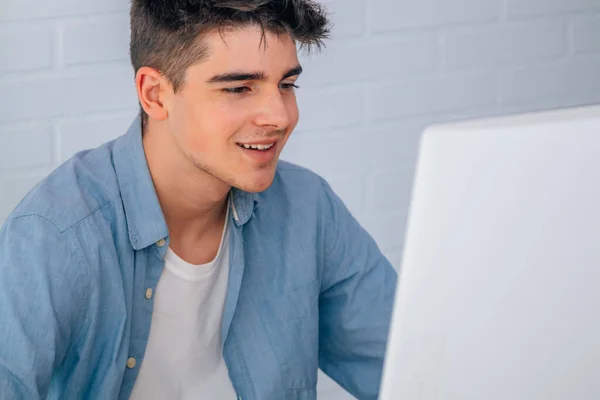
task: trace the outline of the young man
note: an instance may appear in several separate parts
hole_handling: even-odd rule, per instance
[[[94,150],[80,153],[52,173],[22,201],[0,230],[0,397],[8,399],[64,398],[69,399],[315,399],[318,367],[359,399],[377,398],[396,280],[393,268],[324,180],[309,171],[277,160],[298,119],[294,85],[301,72],[296,45],[319,46],[328,33],[328,20],[319,6],[308,0],[133,0],[131,12],[131,54],[137,91],[142,110],[125,135]]]

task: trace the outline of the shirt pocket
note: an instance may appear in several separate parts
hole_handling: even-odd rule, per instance
[[[312,281],[297,288],[288,290],[281,294],[264,299],[259,305],[259,311],[267,338],[278,361],[284,384],[290,389],[310,389],[316,387],[318,368],[318,318],[318,302],[321,284],[317,281]]]

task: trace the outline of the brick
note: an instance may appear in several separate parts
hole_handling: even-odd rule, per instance
[[[596,15],[591,17],[584,17],[573,20],[572,31],[572,42],[573,50],[577,53],[600,53],[600,15]]]
[[[59,153],[59,160],[63,162],[79,151],[97,147],[124,134],[134,120],[136,113],[132,111],[131,115],[101,119],[95,118],[82,121],[63,122],[59,125],[58,130],[60,144]]]
[[[392,249],[383,249],[382,252],[392,265],[397,272],[400,272],[402,264],[403,258],[403,247]],[[406,224],[405,227],[406,230]]]
[[[32,27],[33,26],[23,24],[22,28],[12,29],[0,29],[0,72],[4,72],[47,69],[51,68],[53,63],[53,43],[52,41],[53,33],[50,28]]]
[[[325,177],[334,191],[343,201],[346,206],[356,219],[364,216],[365,202],[365,196],[367,188],[367,179],[358,175],[327,178],[325,174]]]
[[[493,66],[498,64],[524,62],[539,59],[544,59],[557,56],[563,53],[566,47],[563,23],[559,20],[513,22],[495,26],[479,28],[462,28],[447,34],[444,47],[446,66],[451,68],[479,66]]]
[[[0,98],[0,122],[4,121],[33,120],[40,118],[46,118],[60,115],[61,111],[61,85],[54,80],[40,80],[32,82],[24,82],[0,84],[0,93],[4,93]]]
[[[366,19],[365,14],[366,5],[364,0],[354,0],[350,1],[344,0],[323,0],[321,2],[325,7],[333,24],[332,37],[334,40],[337,38],[359,36],[364,32]]]
[[[436,124],[463,121],[472,119],[487,118],[497,116],[503,114],[503,106],[496,103],[492,104],[489,103],[478,106],[474,106],[470,108],[453,110],[449,112],[445,112],[437,114],[433,114],[426,116],[427,120],[427,124]]]
[[[505,71],[501,76],[501,89],[500,98],[502,103],[507,104],[513,103],[524,104],[540,99],[557,98],[579,95],[586,96],[600,91],[600,57],[569,60],[548,65],[517,69],[510,71]]]
[[[333,128],[360,124],[363,120],[365,104],[365,95],[362,89],[345,89],[333,91],[315,91],[305,90],[301,88],[298,92],[297,99],[300,112],[300,119],[296,130],[301,131],[313,129]]]
[[[600,9],[600,2],[597,0],[507,0],[507,10],[509,16],[556,14],[560,14],[572,12],[579,12]]]
[[[456,75],[419,79],[397,84],[373,87],[369,90],[370,104],[370,115],[373,120],[391,119],[415,115],[423,115],[446,112],[491,104],[496,101],[496,81],[494,75],[487,73],[461,74]]]
[[[129,56],[129,18],[127,14],[113,16],[90,22],[77,22],[66,26],[64,32],[64,63],[67,65],[83,63],[101,62],[119,60],[128,60]]]
[[[418,1],[408,0],[372,0],[372,30],[376,32],[397,30],[411,28],[431,27],[472,22],[483,22],[498,19],[501,11],[500,2],[496,0],[457,0],[453,1],[443,0],[422,0]]]
[[[134,107],[138,104],[132,72],[128,70],[121,72],[114,72],[63,78],[38,79],[21,82],[0,84],[0,93],[4,93],[0,100],[0,121],[34,120],[40,118],[56,117],[62,115],[114,110]]]
[[[365,221],[363,225],[377,243],[380,249],[396,249],[403,246],[405,234],[407,218],[407,214],[403,212],[402,207],[396,207],[395,209],[387,210],[386,215],[379,216]]]
[[[525,104],[521,103],[513,104],[500,104],[495,108],[495,112],[492,116],[498,116],[540,111],[549,110],[566,107],[566,98],[545,98],[543,99],[537,99],[529,101]]]
[[[0,178],[0,224],[2,224],[17,205],[36,184],[44,178],[44,176],[37,176],[35,177],[13,178]]]
[[[51,161],[51,154],[52,136],[51,129],[47,126],[39,124],[30,124],[26,126],[16,127],[8,127],[0,128],[0,142],[2,142],[2,146],[0,146],[0,170],[11,170],[21,168],[39,167],[45,165],[50,165]]]
[[[326,394],[330,395],[333,391],[338,391],[342,388],[321,370],[318,370],[318,382],[317,387],[319,392],[317,398],[325,398],[331,400],[333,400],[332,397],[321,397]],[[347,397],[351,395],[346,394],[346,397],[341,396],[340,399],[353,399],[353,397]]]
[[[562,99],[561,103],[561,107],[573,107],[589,105],[596,105],[600,104],[600,90],[595,90],[597,91],[592,91],[587,93],[581,94],[576,94],[572,96],[568,96]]]
[[[414,168],[408,169],[397,169],[386,171],[376,172],[372,179],[372,185],[369,191],[369,209],[375,212],[383,210],[394,209],[399,208],[407,211],[410,204],[414,174]]]
[[[374,43],[334,43],[322,53],[302,57],[302,62],[305,72],[302,77],[302,83],[306,85],[317,85],[343,83],[381,78],[388,79],[404,74],[431,70],[438,64],[437,47],[437,37],[429,32],[424,34],[409,34],[400,39],[388,40],[381,39]]]
[[[332,132],[324,131],[319,134],[311,135],[292,135],[289,141],[282,158],[310,168],[325,176],[332,174],[344,173],[350,175],[355,173],[360,174],[372,170],[382,170],[398,168],[404,168],[409,169],[414,167],[419,140],[426,123],[422,121],[414,122],[402,122],[396,121],[387,125],[376,127],[371,126],[348,129],[342,129]]]
[[[105,0],[101,1],[95,0],[56,0],[50,1],[28,0],[2,0],[2,6],[0,14],[0,21],[19,20],[27,20],[32,19],[79,15],[103,13],[118,11],[128,10],[129,6],[129,2],[120,0]]]
[[[339,385],[332,389],[321,389],[318,385],[317,390],[317,399],[336,400],[355,400],[356,398],[351,395],[347,392]],[[327,379],[331,379],[328,376]],[[321,381],[318,381],[319,385]],[[321,377],[318,378],[321,379]]]

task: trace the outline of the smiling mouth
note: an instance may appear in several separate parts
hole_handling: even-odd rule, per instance
[[[272,148],[275,144],[275,142],[267,144],[251,144],[237,143],[238,145],[239,146],[243,148],[248,150],[263,151],[267,151]]]

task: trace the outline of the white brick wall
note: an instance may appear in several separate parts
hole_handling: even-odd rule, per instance
[[[370,24],[372,32],[397,31],[408,28],[418,29],[439,27],[441,26],[467,24],[477,22],[484,22],[489,23],[500,18],[501,1],[497,0],[422,0],[418,1],[408,0],[371,0],[370,5]]]
[[[584,16],[577,18],[572,18],[570,22],[572,31],[571,30],[572,50],[576,53],[600,53],[600,15],[596,14],[597,15]]]
[[[330,10],[336,25],[333,39],[323,54],[302,58],[306,73],[300,80],[299,100],[302,120],[285,151],[284,158],[308,166],[326,177],[396,266],[400,263],[404,229],[419,134],[428,123],[521,111],[600,102],[600,0],[323,0]],[[128,54],[127,0],[0,0],[0,141],[0,222],[39,179],[80,149],[94,147],[123,133],[138,110]],[[322,378],[320,399],[349,399],[330,381]]]
[[[511,0],[507,0],[507,7],[509,15],[520,16],[526,16],[570,13],[579,12],[592,12],[600,10],[600,3],[596,0]]]

